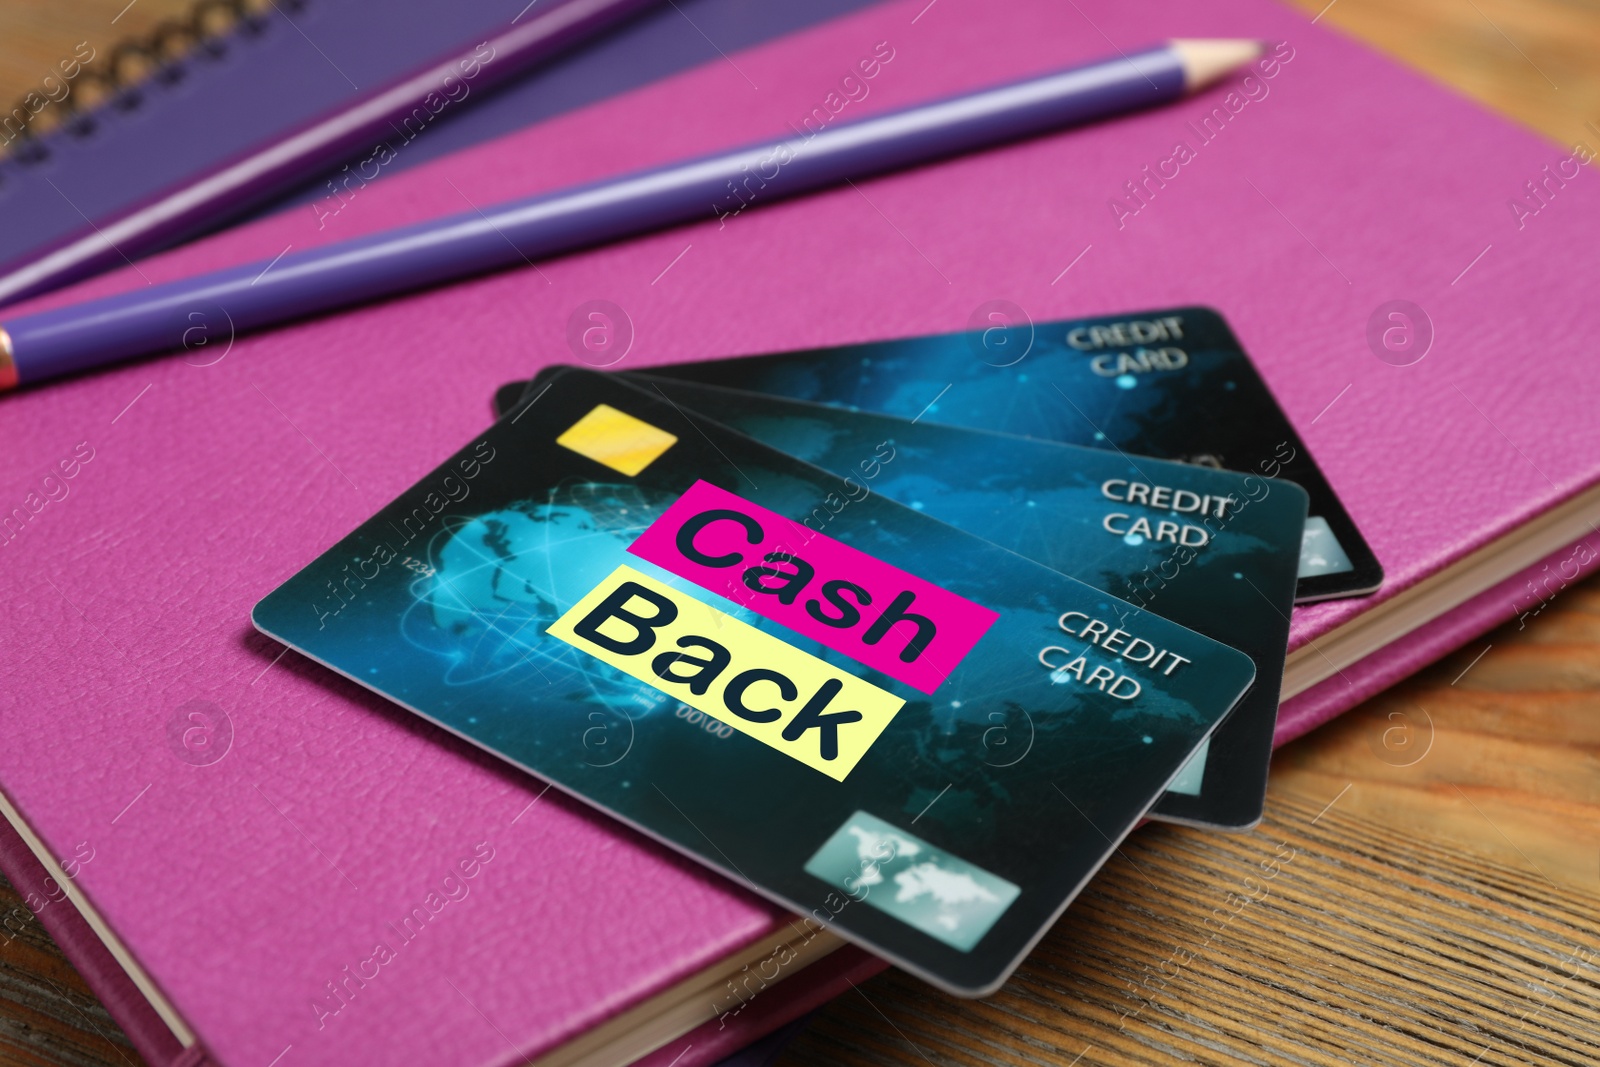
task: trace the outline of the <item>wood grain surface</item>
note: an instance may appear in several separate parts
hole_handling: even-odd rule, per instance
[[[0,877],[0,915],[7,919],[0,931],[0,1064],[33,1067],[68,1065],[75,1067],[143,1067],[143,1062],[105,1010],[7,881]],[[46,907],[67,907],[62,901]]]
[[[1522,628],[1512,623],[1285,749],[1275,758],[1266,820],[1257,831],[1236,836],[1152,825],[1135,834],[1001,992],[982,1001],[957,1001],[895,971],[872,980],[825,1008],[780,1059],[780,1065],[956,1064],[1099,1065],[1122,1064],[1598,1064],[1600,1055],[1600,581],[1566,588]],[[1600,0],[1292,0],[1299,8],[1564,144],[1600,139]],[[0,946],[0,1064],[140,1065],[139,1057],[35,921]],[[0,6],[0,106],[29,91],[84,39],[104,58],[115,43],[189,11],[187,0],[5,0]],[[23,905],[1,883],[0,914]]]
[[[826,1007],[779,1061],[781,1067],[821,1064],[1361,1064],[1468,1065],[1600,1063],[1600,774],[1600,582],[1565,589],[1526,629],[1510,624],[1282,751],[1275,760],[1266,820],[1255,832],[1235,836],[1153,825],[1136,833],[998,995],[976,1002],[951,999],[898,972],[881,976]]]

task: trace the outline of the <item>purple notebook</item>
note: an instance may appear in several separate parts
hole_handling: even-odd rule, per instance
[[[505,30],[527,0],[401,0],[381,6],[360,0],[299,0],[275,4],[211,48],[196,48],[189,58],[57,130],[18,146],[0,165],[0,270],[10,269],[85,231],[87,219],[97,223],[185,184],[250,148],[272,141],[385,82]],[[743,0],[675,0],[633,17],[597,39],[493,91],[467,92],[419,133],[396,132],[393,157],[377,179],[735,51],[864,6],[870,0],[809,0],[804,4],[774,4]],[[267,204],[242,205],[239,214],[261,214],[331,196],[328,180],[342,174],[342,165]],[[236,219],[218,218],[189,237]],[[348,162],[357,165],[371,153],[364,151]]]

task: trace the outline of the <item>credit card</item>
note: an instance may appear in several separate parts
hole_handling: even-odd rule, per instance
[[[1382,583],[1382,567],[1222,317],[1209,308],[1186,307],[1099,318],[1016,325],[1002,324],[983,330],[655,367],[651,374],[912,418],[1217,467],[1295,481],[1309,493],[1310,511],[1303,536],[1297,603],[1370,593]]]
[[[266,633],[665,843],[952,992],[981,996],[999,985],[1141,817],[1250,684],[1255,668],[1246,655],[1144,611],[1119,629],[1126,606],[1097,590],[814,468],[610,375],[571,369],[262,600],[252,619]],[[1105,632],[1083,638],[1083,620],[1100,620]],[[1009,739],[1034,739],[1019,761]]]
[[[1256,663],[1256,682],[1149,813],[1152,818],[1222,829],[1248,829],[1262,818],[1307,495],[1294,483],[1185,464],[889,417],[691,383],[628,375],[658,387],[675,403],[890,498],[1247,653]],[[501,413],[550,380],[548,372],[530,383],[513,383],[496,393]],[[893,460],[860,461],[889,445]]]

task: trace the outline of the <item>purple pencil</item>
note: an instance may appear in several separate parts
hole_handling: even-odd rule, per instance
[[[1179,40],[1128,55],[804,133],[283,256],[271,265],[259,262],[13,319],[0,326],[0,390],[180,346],[195,311],[220,308],[239,332],[540,259],[659,228],[731,214],[808,191],[1166,102],[1213,83],[1261,54],[1259,42],[1242,40]]]

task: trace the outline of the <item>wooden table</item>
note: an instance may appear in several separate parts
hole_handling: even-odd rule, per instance
[[[1151,825],[1133,837],[1000,993],[983,1001],[957,1001],[897,972],[886,973],[825,1008],[780,1060],[781,1067],[821,1064],[1419,1064],[1597,1064],[1600,1049],[1600,581],[1566,588],[1527,626],[1508,625],[1277,754],[1266,820],[1253,834],[1228,835]],[[1598,0],[1296,0],[1296,5],[1565,144],[1600,141],[1600,28]],[[137,1065],[140,1058],[35,922],[0,947],[0,1064]],[[7,0],[0,8],[0,101],[21,95],[83,39],[104,56],[115,42],[189,7],[174,0]],[[0,883],[0,914],[21,903]]]
[[[1600,876],[1600,766],[1600,582],[1571,588],[1525,630],[1511,624],[1278,753],[1265,820],[1252,834],[1226,835],[1155,826],[1137,832],[998,995],[976,1003],[951,998],[892,971],[827,1006],[780,1060],[781,1067],[817,1064],[1408,1064],[1600,1064]]]

